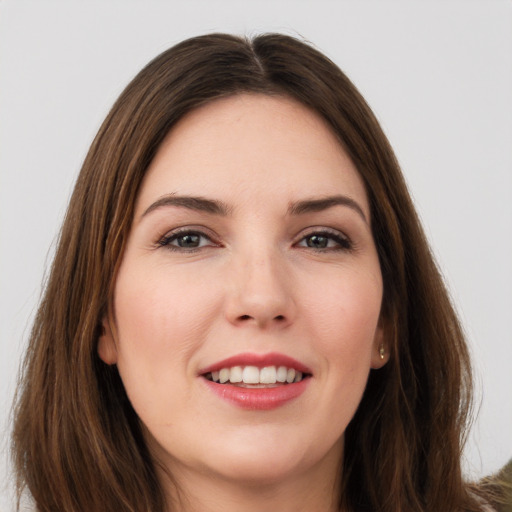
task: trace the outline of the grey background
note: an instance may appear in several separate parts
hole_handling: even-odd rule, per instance
[[[243,33],[278,31],[304,36],[331,57],[352,79],[374,109],[394,147],[470,340],[481,408],[466,450],[466,473],[474,479],[497,469],[512,456],[512,336],[510,325],[512,302],[512,2],[499,0],[421,1],[266,0],[168,1],[32,1],[14,0],[0,2],[0,511],[12,510],[7,454],[10,406],[16,385],[16,375],[55,240],[77,172],[94,135],[111,104],[133,75],[155,55],[186,37],[212,31]]]

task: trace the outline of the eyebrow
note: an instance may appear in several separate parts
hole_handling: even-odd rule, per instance
[[[199,196],[179,196],[173,193],[161,197],[147,208],[140,217],[142,218],[158,208],[170,206],[175,206],[216,215],[225,216],[229,215],[232,210],[230,207],[221,201],[206,198]],[[293,215],[299,215],[326,210],[335,206],[346,206],[357,212],[366,223],[368,222],[363,210],[359,204],[354,200],[347,196],[341,195],[336,195],[323,198],[302,200],[291,203],[288,209],[288,214]]]
[[[181,207],[197,211],[204,212],[216,215],[227,216],[230,212],[231,209],[223,202],[198,196],[179,196],[175,194],[169,194],[160,198],[149,206],[140,217],[142,218],[158,208],[169,206],[174,206]]]
[[[358,213],[366,223],[369,223],[361,206],[354,200],[347,196],[339,195],[316,199],[311,199],[298,201],[293,203],[289,206],[288,213],[294,215],[299,215],[314,212],[322,211],[339,205],[348,207]]]

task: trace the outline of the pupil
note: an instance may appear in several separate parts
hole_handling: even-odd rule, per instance
[[[178,245],[181,247],[188,247],[186,248],[194,247],[198,247],[199,245],[199,235],[190,234],[188,235],[184,235],[178,238]]]
[[[307,243],[308,247],[317,248],[326,248],[327,246],[328,241],[326,237],[324,236],[317,235],[313,235],[308,238]]]

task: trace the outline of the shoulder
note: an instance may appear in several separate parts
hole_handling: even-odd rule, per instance
[[[480,492],[473,488],[468,491],[468,493],[473,500],[476,501],[479,507],[479,512],[499,512],[488,500],[484,498]]]
[[[480,507],[479,511],[482,512],[500,512],[495,507],[481,497],[479,496],[475,496],[480,505]]]
[[[482,506],[480,510],[482,512],[498,512],[497,509],[496,509],[489,504],[487,503],[482,503]]]

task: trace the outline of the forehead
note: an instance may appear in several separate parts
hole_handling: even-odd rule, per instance
[[[176,124],[164,140],[149,168],[143,182],[137,205],[139,211],[160,196],[168,193],[203,195],[235,203],[246,198],[265,202],[302,199],[305,195],[318,197],[341,193],[348,195],[359,201],[368,215],[368,208],[364,184],[355,166],[326,122],[315,112],[291,98],[258,94],[244,94],[217,100],[190,112]]]

